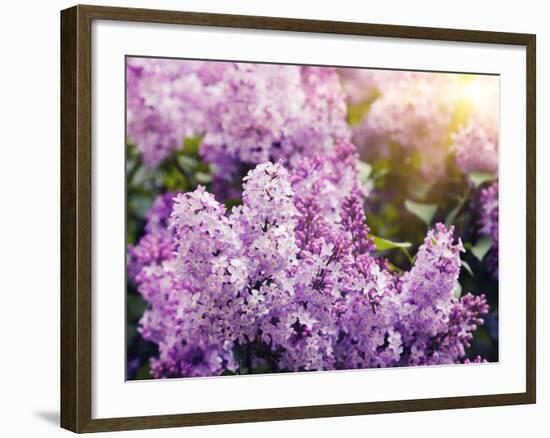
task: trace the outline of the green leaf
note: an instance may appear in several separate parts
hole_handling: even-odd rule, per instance
[[[464,267],[467,272],[473,277],[474,277],[473,271],[472,270],[470,266],[466,261],[462,260],[461,262],[461,266]]]
[[[490,236],[486,235],[481,237],[471,249],[472,254],[481,262],[490,249],[492,244],[492,240]]]
[[[251,371],[251,374],[263,374],[269,372],[269,366],[259,366],[257,367],[253,367]]]
[[[370,236],[375,244],[377,249],[380,251],[397,248],[398,249],[410,248],[413,245],[409,242],[396,242],[385,239],[381,237],[377,236],[371,234]]]
[[[408,250],[412,245],[411,243],[407,242],[396,242],[385,239],[375,235],[370,234],[370,236],[375,244],[378,251],[383,251],[391,249],[399,249],[404,253],[411,264],[414,262]]]
[[[182,154],[188,157],[197,158],[199,157],[199,149],[202,139],[199,135],[195,137],[188,137],[184,139],[184,144]]]
[[[153,201],[150,196],[139,195],[135,194],[129,199],[128,206],[139,218],[144,218],[147,213],[150,209],[152,205]]]
[[[173,191],[186,191],[189,187],[189,183],[184,175],[174,166],[172,166],[166,170],[164,176],[164,180],[163,182],[166,189]]]
[[[461,201],[455,208],[453,208],[446,217],[445,221],[445,225],[448,227],[453,224],[455,220],[457,215],[461,209],[463,205]]]
[[[408,211],[415,215],[419,218],[428,226],[430,226],[435,213],[437,209],[437,205],[433,204],[423,204],[415,202],[410,200],[405,200],[405,206]]]
[[[402,269],[401,269],[392,263],[388,261],[387,262],[390,271],[401,273],[402,271],[403,273]]]
[[[381,159],[374,161],[372,164],[372,171],[370,176],[374,180],[380,179],[384,176],[389,173],[391,166],[391,161],[388,159]]]
[[[140,368],[135,377],[135,380],[141,380],[152,379],[152,377],[150,373],[150,368],[149,361],[146,361],[144,365]]]
[[[494,174],[487,172],[480,172],[476,171],[468,174],[470,181],[474,184],[476,188],[483,184],[483,183],[491,181],[495,179],[495,178]]]
[[[349,125],[354,126],[358,125],[366,114],[367,114],[370,109],[373,99],[370,99],[355,105],[349,104],[347,110],[347,117]]]
[[[140,295],[129,293],[127,295],[127,317],[129,321],[138,321],[142,317],[144,312],[147,307],[147,304]]]
[[[195,177],[198,183],[203,184],[207,184],[211,182],[212,181],[212,177],[210,174],[202,172],[198,171],[200,172],[196,172]]]
[[[416,181],[411,181],[408,185],[408,192],[415,197],[419,199],[424,199],[432,187],[432,184],[430,184],[423,182]]]
[[[195,159],[195,158],[183,155],[184,156],[178,156],[177,159],[179,164],[186,170],[190,172],[192,172],[197,168],[199,164],[199,160]]]
[[[232,199],[227,199],[224,203],[225,206],[227,210],[231,210],[234,207],[242,204],[242,200],[238,198],[230,198]]]
[[[453,292],[453,296],[458,299],[461,296],[462,292],[462,287],[460,283],[458,282],[457,282]]]
[[[144,167],[137,167],[133,172],[131,184],[132,183],[133,186],[143,186],[147,184],[151,179],[152,177],[152,171]]]

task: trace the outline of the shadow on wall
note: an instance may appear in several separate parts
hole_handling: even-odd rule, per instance
[[[51,424],[49,425],[59,426],[60,422],[60,415],[58,411],[37,411],[39,412],[35,412],[35,416],[47,423]]]

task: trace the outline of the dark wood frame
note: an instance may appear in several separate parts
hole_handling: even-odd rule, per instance
[[[61,11],[61,426],[75,432],[86,432],[248,422],[342,416],[536,403],[536,259],[535,234],[536,202],[535,198],[536,136],[535,116],[536,108],[536,36],[531,34],[510,33],[295,19],[104,7],[80,5]],[[297,407],[188,414],[99,419],[92,419],[92,334],[91,257],[92,240],[91,205],[92,177],[91,128],[91,25],[93,20],[139,21],[143,22],[323,33],[517,45],[526,46],[527,158],[527,273],[526,296],[527,301],[526,342],[527,347],[526,392],[506,394]]]

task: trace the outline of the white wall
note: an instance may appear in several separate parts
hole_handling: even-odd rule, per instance
[[[0,398],[1,402],[0,429],[4,436],[35,436],[46,437],[70,434],[58,428],[59,364],[59,10],[73,5],[70,0],[30,1],[4,2],[0,27],[2,54],[0,66],[0,146],[2,153],[0,160],[0,321]],[[544,436],[541,428],[549,424],[544,411],[550,412],[549,385],[544,379],[543,364],[548,365],[548,350],[541,351],[550,326],[542,320],[548,304],[544,292],[550,285],[543,271],[548,262],[543,247],[550,244],[548,229],[542,225],[550,220],[544,187],[550,183],[544,164],[550,164],[548,153],[542,146],[548,140],[550,129],[542,124],[549,116],[550,91],[544,79],[550,77],[548,53],[550,36],[545,2],[533,0],[514,2],[469,0],[451,1],[406,1],[366,2],[349,0],[305,2],[281,0],[268,2],[237,0],[231,2],[220,0],[154,1],[112,0],[104,4],[112,5],[340,20],[537,33],[538,118],[538,261],[539,403],[535,406],[507,407],[254,424],[108,434],[114,436],[180,436],[184,433],[189,437],[240,436],[274,437],[315,435],[320,436],[397,436],[401,435],[429,437],[500,436]]]

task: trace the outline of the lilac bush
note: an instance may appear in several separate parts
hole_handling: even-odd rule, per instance
[[[333,215],[323,214],[323,194],[313,185],[304,183],[310,172],[317,172],[324,158],[305,158],[297,170],[289,173],[281,163],[261,163],[244,178],[243,204],[229,211],[201,186],[192,192],[176,194],[168,226],[163,232],[173,235],[173,251],[167,258],[157,257],[156,248],[135,278],[139,291],[149,304],[140,324],[141,335],[159,346],[159,356],[151,361],[153,376],[160,377],[218,375],[224,372],[241,372],[262,364],[274,371],[322,370],[452,363],[463,361],[473,333],[488,310],[484,297],[467,294],[459,299],[453,297],[460,269],[462,244],[453,240],[453,230],[439,224],[429,232],[410,271],[398,274],[390,270],[385,260],[377,255],[366,224],[361,190],[355,190],[341,199],[338,206],[328,206]],[[315,176],[326,185],[341,182],[332,172]],[[158,230],[151,230],[132,251],[147,251],[149,244],[141,245],[150,235],[158,235]]]
[[[134,337],[127,342],[133,370],[156,378],[213,376],[217,375],[480,363],[494,360],[498,351],[477,342],[493,335],[482,326],[494,324],[498,309],[498,91],[495,79],[447,74],[224,62],[131,58],[127,59],[128,225],[127,273]],[[483,258],[474,246],[490,238],[490,249]]]
[[[241,176],[240,168],[270,161],[282,160],[292,166],[304,155],[311,156],[329,151],[336,140],[350,138],[351,133],[346,121],[346,105],[339,77],[335,69],[322,67],[168,60],[131,58],[127,64],[128,122],[128,135],[137,146],[146,165],[155,166],[176,150],[182,149],[185,137],[201,136],[200,155],[205,162],[212,164],[215,175],[225,180]]]

